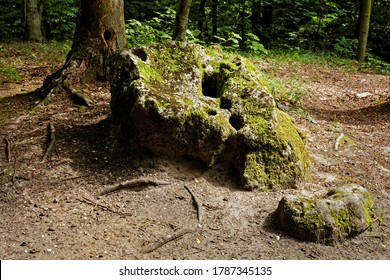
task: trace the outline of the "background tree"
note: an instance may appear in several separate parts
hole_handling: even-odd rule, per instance
[[[176,15],[173,32],[172,40],[183,41],[187,40],[186,39],[186,30],[187,30],[189,14],[192,0],[179,0],[178,6],[177,8]]]
[[[370,21],[372,6],[372,0],[363,0],[362,8],[361,13],[361,17],[359,21],[360,23],[359,33],[358,48],[358,59],[361,63],[363,60],[364,62],[367,45],[368,35],[369,31]]]
[[[192,7],[189,17],[186,40],[191,43],[198,43],[206,45],[218,43],[227,51],[243,51],[258,55],[263,54],[265,49],[276,49],[286,51],[297,50],[321,52],[330,52],[339,56],[350,58],[356,58],[358,43],[358,33],[360,25],[357,25],[362,0],[299,0],[295,1],[283,0],[192,0]],[[127,40],[129,46],[152,44],[172,39],[172,33],[178,1],[162,0],[145,0],[141,1],[124,1],[125,8]],[[43,13],[44,36],[51,40],[71,40],[75,27],[77,11],[80,0],[45,0],[45,7]],[[367,44],[366,59],[370,62],[377,60],[377,56],[390,62],[390,0],[374,0],[370,22],[370,38]],[[21,1],[9,0],[0,0],[0,40],[22,39],[23,35],[21,24],[22,12]]]
[[[126,41],[124,15],[124,4],[123,0],[108,0],[104,1],[94,0],[80,0],[79,12],[71,50],[68,54],[66,61],[62,68],[56,72],[48,76],[45,80],[42,87],[36,91],[40,98],[46,97],[52,90],[64,84],[69,90],[69,84],[77,83],[81,80],[86,81],[100,79],[104,79],[104,62],[106,57],[117,49],[125,47]],[[68,82],[64,83],[65,79]]]
[[[24,30],[24,39],[29,41],[42,42],[44,38],[42,31],[42,15],[44,3],[44,0],[22,0],[22,26]]]

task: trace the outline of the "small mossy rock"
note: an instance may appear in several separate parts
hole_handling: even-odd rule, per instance
[[[281,227],[290,235],[300,240],[327,244],[332,245],[342,242],[345,238],[355,236],[370,227],[372,221],[371,212],[374,202],[369,192],[363,187],[356,185],[349,185],[329,191],[326,197],[317,199],[309,198],[303,198],[290,195],[285,197],[281,200],[275,213],[279,220]]]
[[[120,140],[127,142],[135,150],[148,150],[158,155],[173,156],[190,156],[211,166],[222,160],[236,170],[244,187],[248,189],[271,189],[283,187],[295,187],[299,181],[310,174],[310,160],[303,141],[289,116],[276,108],[273,96],[267,92],[268,85],[253,65],[243,57],[224,53],[217,47],[204,48],[198,45],[193,45],[180,42],[170,42],[152,46],[136,48],[115,53],[109,59],[107,66],[107,74],[110,80],[112,97],[111,104],[113,127],[114,132]]]

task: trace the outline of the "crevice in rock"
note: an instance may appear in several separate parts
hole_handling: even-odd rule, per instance
[[[203,80],[202,81],[202,92],[204,96],[206,96],[214,98],[219,98],[222,96],[223,90],[222,92],[222,87],[225,81],[221,81],[221,77],[219,73],[214,73],[210,76],[205,76]]]
[[[220,101],[220,108],[222,109],[231,110],[232,106],[232,100],[231,100],[227,98],[222,97]]]

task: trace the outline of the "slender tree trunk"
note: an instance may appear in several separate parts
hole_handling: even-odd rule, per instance
[[[42,42],[44,38],[42,32],[41,23],[42,25],[42,16],[44,0],[22,0],[22,25],[24,29],[24,36],[25,40],[29,41]]]
[[[107,56],[117,50],[125,47],[126,43],[124,12],[124,0],[80,0],[79,10],[72,48],[67,57],[65,64],[56,72],[48,76],[41,87],[34,92],[41,98],[44,98],[54,90],[66,84],[68,88],[73,85],[85,81],[92,81],[105,78],[104,67],[104,62]]]
[[[252,33],[261,38],[261,0],[254,0],[252,1],[251,12],[251,19]]]
[[[207,36],[208,38],[208,30],[206,14],[205,9],[207,1],[208,0],[202,0],[200,1],[199,10],[198,29],[200,31],[203,38]]]
[[[246,8],[246,0],[242,0],[242,5],[239,12],[240,16],[240,24],[239,24],[241,36],[240,44],[241,50],[242,48],[243,50],[246,39],[246,15],[247,17]]]
[[[358,54],[357,54],[359,62],[363,62],[365,58],[366,49],[367,45],[369,29],[372,6],[373,0],[364,0],[363,2],[362,11],[361,15],[359,32],[358,49]]]
[[[186,39],[186,32],[188,24],[188,19],[192,0],[179,0],[178,6],[177,8],[176,15],[173,32],[172,40],[181,41],[185,41]]]
[[[212,26],[212,37],[217,36],[218,34],[218,0],[212,0],[211,8]]]

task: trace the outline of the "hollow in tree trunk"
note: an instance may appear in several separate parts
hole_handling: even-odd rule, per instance
[[[55,89],[63,85],[65,80],[67,80],[67,85],[86,81],[100,80],[104,78],[104,64],[105,58],[116,50],[125,47],[126,43],[124,12],[124,0],[80,0],[79,12],[72,46],[71,50],[68,54],[65,64],[56,72],[46,77],[42,87],[34,91],[40,98],[44,98]]]

